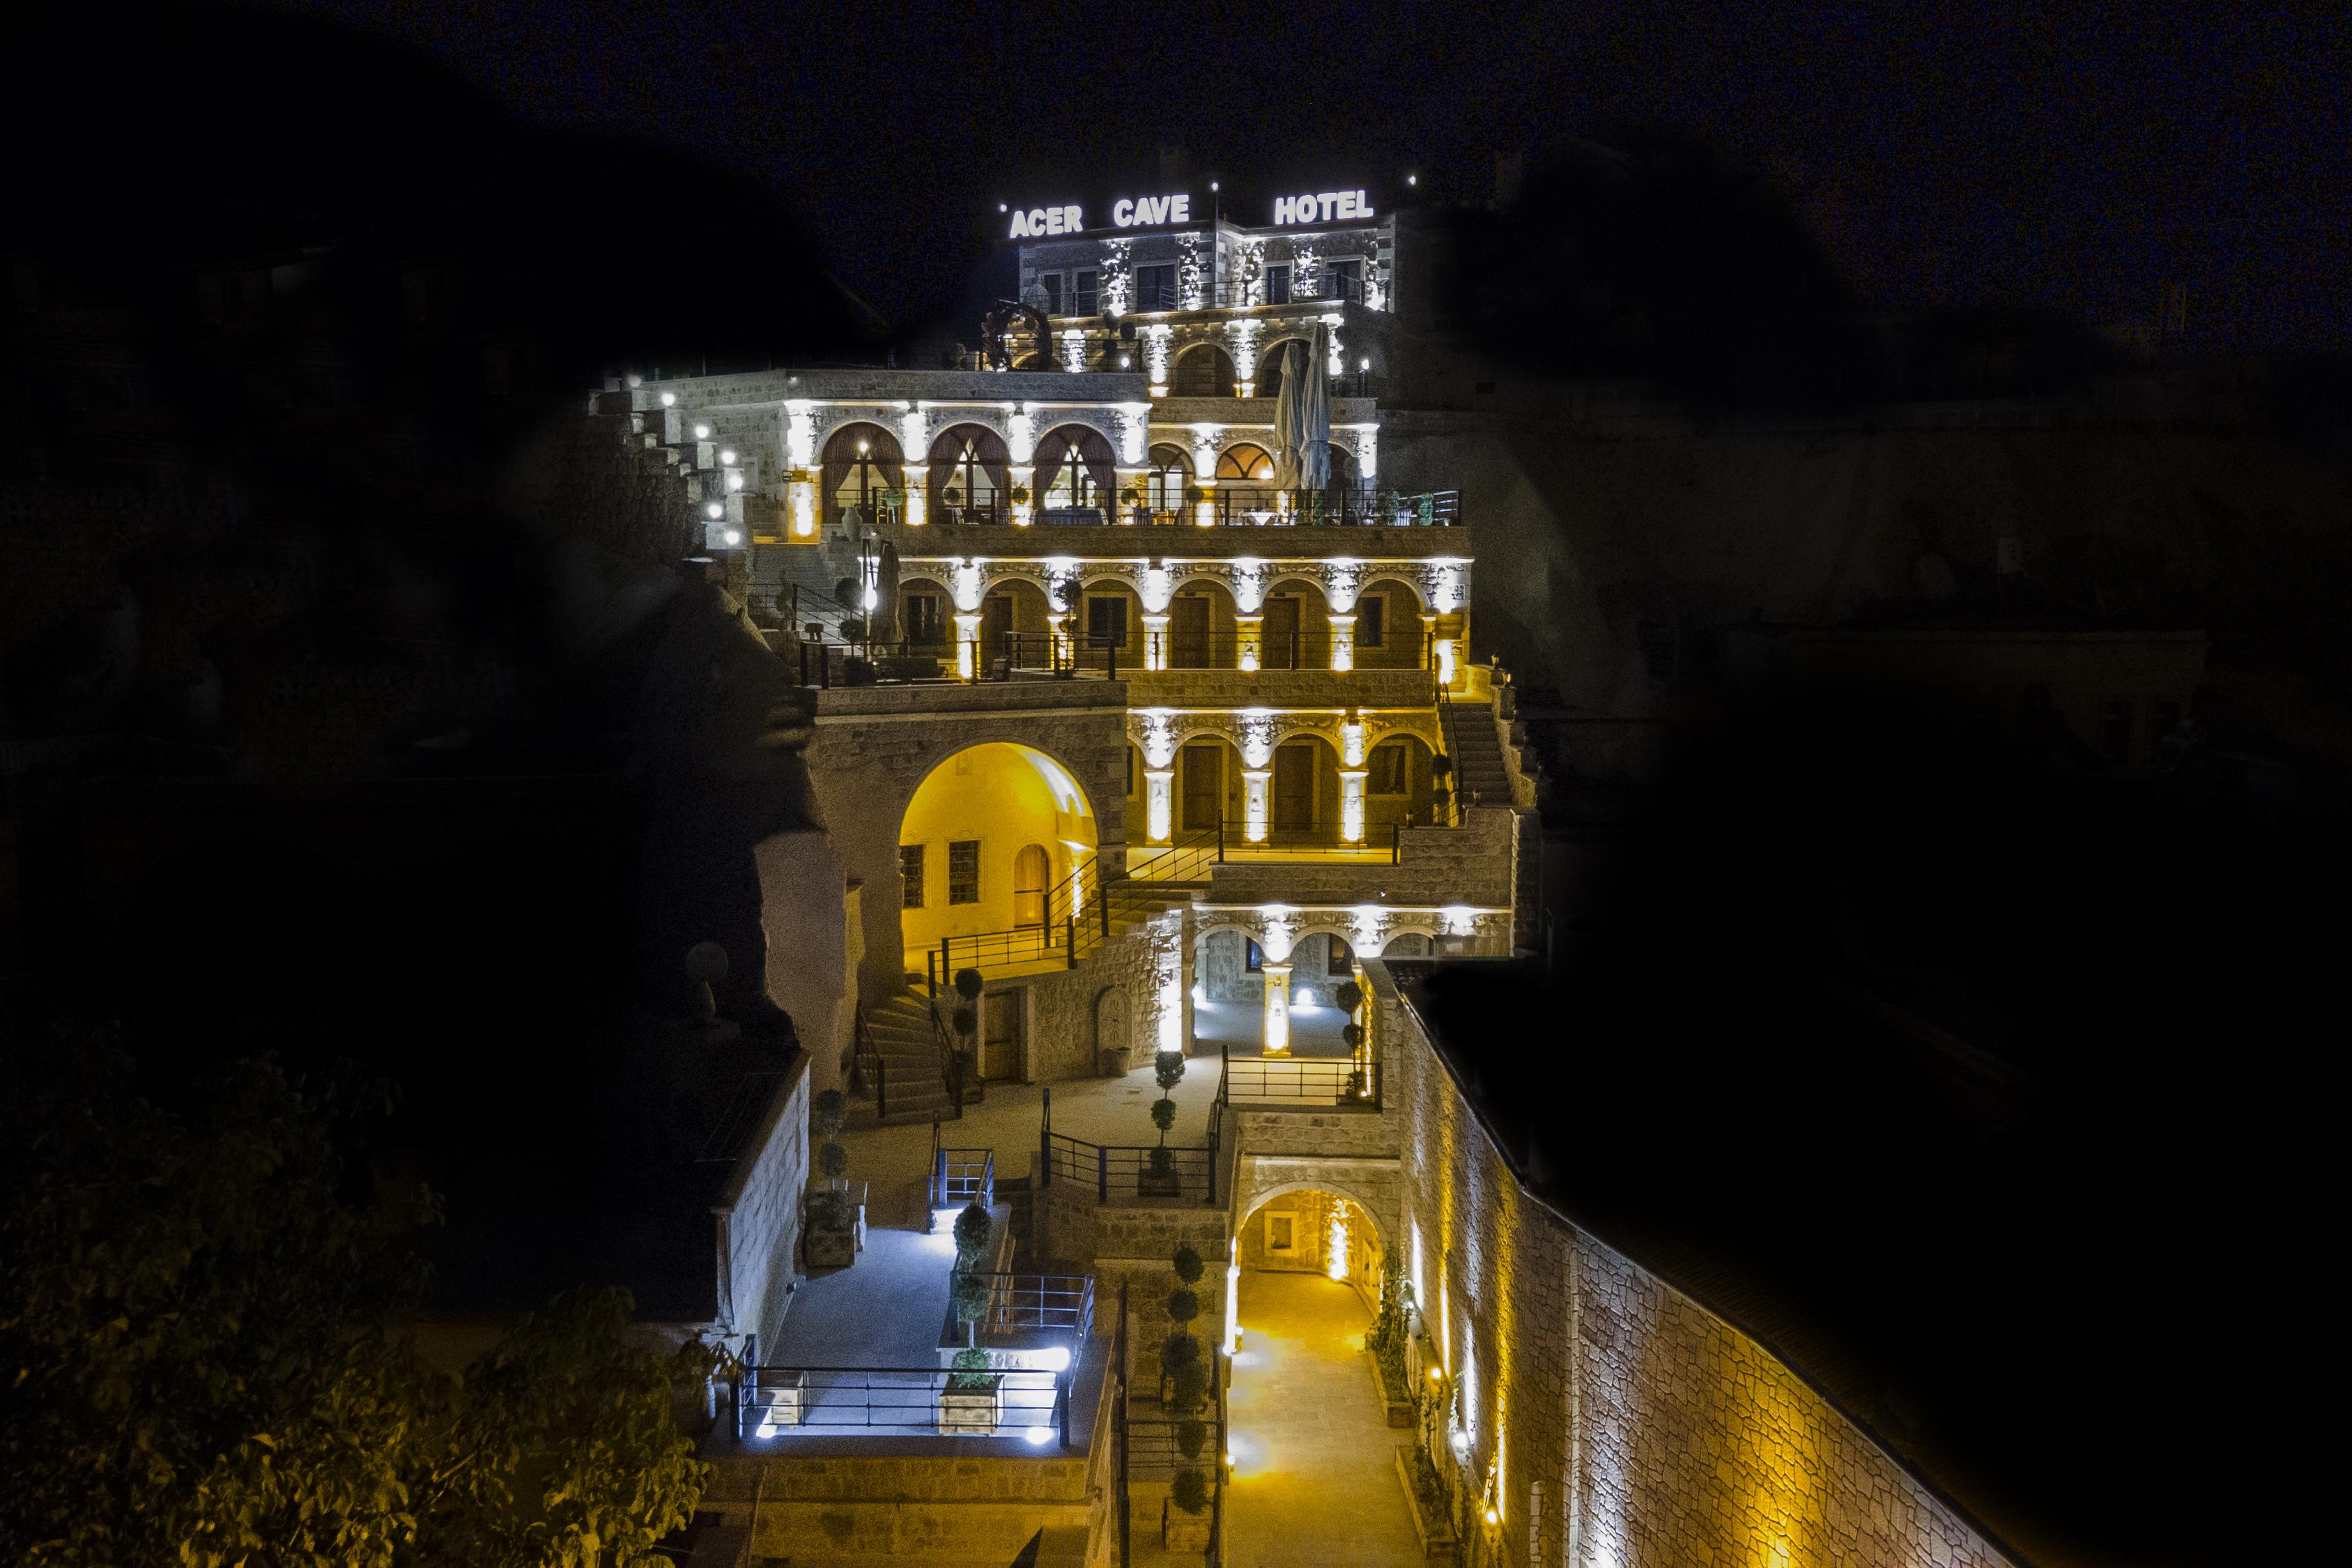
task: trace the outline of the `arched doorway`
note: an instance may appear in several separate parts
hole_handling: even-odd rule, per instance
[[[1040,961],[1064,962],[1055,942],[1065,915],[1091,889],[1097,837],[1094,811],[1071,771],[1042,751],[1009,742],[986,742],[960,750],[937,763],[919,784],[902,817],[898,834],[900,929],[908,970],[921,973],[945,942],[948,970],[977,966],[992,978]]]
[[[967,423],[949,426],[935,437],[929,448],[927,479],[932,517],[948,524],[1009,521],[1005,498],[1011,488],[1009,449],[1001,435],[985,426]]]
[[[1181,447],[1169,444],[1153,445],[1149,453],[1150,468],[1146,477],[1147,500],[1154,522],[1176,522],[1192,479],[1191,458]]]
[[[1048,431],[1039,439],[1034,451],[1036,486],[1044,501],[1044,522],[1100,523],[1115,495],[1117,483],[1115,458],[1107,439],[1090,426],[1065,425]]]
[[[1198,343],[1185,349],[1177,357],[1172,372],[1171,393],[1176,397],[1233,397],[1236,380],[1234,361],[1225,349],[1216,343]]]
[[[904,464],[898,439],[886,428],[876,424],[858,422],[842,426],[825,442],[821,456],[821,491],[825,526],[860,527],[882,521],[903,506]]]

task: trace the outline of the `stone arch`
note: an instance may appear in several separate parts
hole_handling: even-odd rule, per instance
[[[1319,1173],[1311,1179],[1282,1181],[1262,1188],[1253,1187],[1247,1208],[1242,1214],[1240,1223],[1244,1224],[1273,1201],[1302,1192],[1318,1191],[1346,1198],[1362,1210],[1372,1224],[1376,1238],[1386,1244],[1387,1229],[1382,1217],[1382,1205],[1387,1195],[1372,1193],[1368,1184],[1356,1182],[1351,1178]]]
[[[1009,448],[1002,433],[987,423],[963,418],[938,432],[928,450],[927,479],[929,501],[940,521],[994,521],[1003,510],[1012,484]]]
[[[1355,612],[1358,616],[1355,661],[1358,668],[1403,668],[1423,667],[1426,661],[1421,617],[1426,607],[1418,584],[1392,570],[1371,573],[1358,587]],[[1381,607],[1376,611],[1367,607],[1366,599],[1377,599]],[[1375,628],[1370,623],[1376,616],[1381,624]]]
[[[1212,571],[1201,570],[1179,574],[1171,586],[1165,665],[1168,668],[1237,668],[1237,604],[1226,578]],[[1179,601],[1207,601],[1205,612],[1180,606]]]
[[[904,462],[897,437],[881,424],[856,419],[838,426],[825,440],[821,454],[820,499],[825,527],[842,525],[853,512],[861,514],[865,522],[876,521],[876,511],[889,504],[892,492],[904,493]]]
[[[1034,893],[1021,869],[1024,857],[1044,850],[1043,887],[1050,890],[1081,865],[1090,865],[1100,842],[1092,802],[1076,773],[1035,747],[1012,741],[984,740],[955,746],[923,772],[898,816],[901,875],[896,886],[902,944],[908,962],[944,940],[1025,929],[1035,930],[1042,958],[1051,933],[1042,918],[1027,919],[1021,902],[1024,892]]]
[[[1192,342],[1176,355],[1171,370],[1171,394],[1177,397],[1231,397],[1234,395],[1236,376],[1234,358],[1223,344],[1211,339]]]
[[[1093,1009],[1095,1061],[1102,1070],[1123,1070],[1133,1058],[1131,1018],[1129,999],[1122,986],[1106,986],[1097,994]]]
[[[1433,952],[1433,940],[1431,932],[1414,930],[1392,931],[1389,936],[1379,956],[1385,957],[1429,957]]]
[[[1312,343],[1308,337],[1294,333],[1275,338],[1260,346],[1259,353],[1255,395],[1262,398],[1278,398],[1285,375],[1290,368],[1291,356],[1287,353],[1287,345],[1294,343],[1301,345],[1302,356],[1312,354]]]
[[[1040,436],[1033,450],[1034,479],[1036,504],[1041,511],[1049,506],[1065,509],[1087,508],[1107,515],[1114,501],[1118,486],[1114,439],[1090,421],[1074,417],[1059,422]]]

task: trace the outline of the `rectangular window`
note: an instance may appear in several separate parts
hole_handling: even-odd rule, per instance
[[[1327,291],[1332,298],[1360,302],[1363,299],[1363,263],[1360,258],[1328,262],[1325,272],[1328,284]]]
[[[1255,941],[1245,938],[1245,973],[1262,973],[1264,962],[1262,949]]]
[[[1380,648],[1385,647],[1385,618],[1386,596],[1381,595],[1367,595],[1359,599],[1356,645],[1362,648]]]
[[[1350,945],[1343,940],[1335,936],[1328,939],[1327,977],[1345,979],[1352,976],[1354,957]]]
[[[942,646],[948,641],[942,595],[932,593],[909,593],[904,601],[908,641],[916,646]]]
[[[1267,1210],[1265,1216],[1265,1245],[1269,1254],[1295,1255],[1297,1251],[1297,1216],[1296,1213]]]
[[[1402,742],[1391,742],[1375,747],[1370,757],[1368,789],[1373,795],[1397,795],[1408,793],[1407,746]]]
[[[1089,645],[1097,648],[1109,647],[1125,647],[1128,637],[1127,601],[1123,595],[1088,596],[1087,603],[1087,627]]]
[[[1268,268],[1266,274],[1266,302],[1271,305],[1286,305],[1291,302],[1292,291],[1291,286],[1292,269],[1289,264],[1278,264]]]
[[[1045,300],[1045,310],[1048,316],[1063,314],[1063,275],[1058,272],[1047,272],[1041,275],[1040,280]]]
[[[921,909],[925,903],[925,888],[924,884],[926,845],[900,845],[900,866],[902,879],[902,909]]]
[[[1138,292],[1137,310],[1145,311],[1174,310],[1176,302],[1176,266],[1172,263],[1138,267],[1135,270]]]
[[[980,901],[979,841],[967,840],[950,842],[949,901],[951,905],[976,903]]]
[[[1074,273],[1072,313],[1078,316],[1091,316],[1098,312],[1097,273],[1092,269],[1082,269]]]

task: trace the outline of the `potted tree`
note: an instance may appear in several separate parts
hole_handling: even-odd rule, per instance
[[[1210,1432],[1201,1415],[1209,1392],[1208,1372],[1191,1326],[1199,1314],[1199,1298],[1195,1289],[1203,1273],[1203,1261],[1195,1247],[1180,1244],[1171,1258],[1178,1280],[1167,1301],[1171,1328],[1162,1353],[1164,1402],[1177,1422],[1176,1442],[1185,1466],[1177,1472],[1162,1513],[1163,1546],[1170,1550],[1201,1551],[1211,1545],[1213,1522],[1208,1514],[1209,1480],[1197,1462],[1209,1441]]]
[[[815,1159],[819,1180],[812,1184],[804,1202],[803,1263],[809,1268],[849,1267],[863,1244],[865,1221],[863,1184],[854,1191],[846,1181],[847,1153],[836,1139],[844,1121],[845,1100],[837,1088],[819,1093],[811,1106],[811,1120],[821,1140]]]
[[[957,1255],[950,1278],[950,1310],[953,1321],[961,1329],[965,1346],[955,1353],[938,1399],[938,1420],[941,1432],[995,1433],[1003,1415],[1002,1374],[993,1370],[988,1352],[976,1346],[977,1326],[986,1317],[993,1285],[985,1265],[994,1228],[989,1212],[975,1200],[960,1212],[953,1231]]]
[[[950,1091],[961,1117],[966,1084],[978,1081],[978,1057],[979,1004],[984,989],[984,979],[977,968],[967,967],[957,972],[953,984],[959,1001],[951,1016],[957,1044],[950,1068]]]
[[[1186,1065],[1181,1050],[1160,1050],[1155,1057],[1155,1077],[1163,1095],[1151,1106],[1150,1115],[1158,1133],[1158,1142],[1150,1152],[1147,1167],[1139,1177],[1139,1192],[1144,1195],[1181,1196],[1182,1180],[1175,1163],[1173,1152],[1166,1146],[1166,1139],[1174,1123],[1176,1109],[1171,1093],[1184,1075]]]

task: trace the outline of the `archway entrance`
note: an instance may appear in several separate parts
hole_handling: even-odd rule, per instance
[[[1408,1563],[1422,1559],[1392,1459],[1401,1434],[1387,1427],[1362,1347],[1372,1321],[1382,1256],[1378,1226],[1362,1205],[1344,1194],[1309,1186],[1277,1192],[1262,1199],[1242,1222],[1234,1239],[1239,1337],[1228,1401],[1228,1443],[1234,1463],[1226,1499],[1233,1562]]]
[[[1066,767],[1042,752],[1012,742],[987,742],[961,750],[935,765],[918,787],[904,814],[898,834],[901,932],[908,971],[920,973],[936,962],[947,969],[979,966],[992,976],[1024,973],[1032,964],[1061,964],[1060,935],[1076,893],[1092,889],[1097,838],[1094,815],[1084,791]]]

